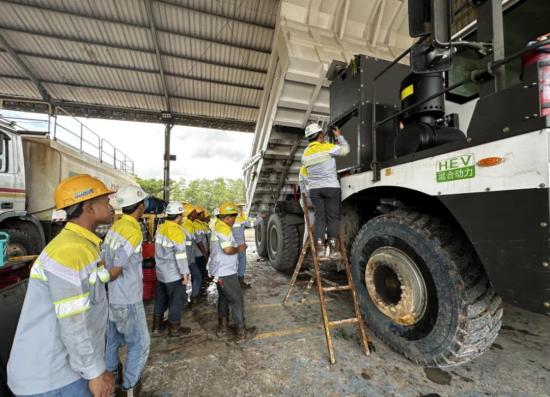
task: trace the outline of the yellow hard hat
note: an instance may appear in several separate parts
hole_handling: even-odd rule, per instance
[[[219,210],[219,215],[237,215],[239,211],[235,203],[229,202],[225,202],[220,205]]]
[[[196,214],[203,213],[205,212],[205,209],[203,207],[197,206],[196,205],[195,210],[198,213]]]
[[[185,216],[185,217],[192,213],[195,209],[196,210],[195,206],[189,203],[184,203],[183,206],[184,210],[183,212],[183,216]]]
[[[113,191],[109,190],[103,182],[96,178],[86,174],[80,174],[62,180],[57,187],[54,193],[54,198],[56,209],[63,209],[71,206],[75,204],[101,196],[115,193]]]

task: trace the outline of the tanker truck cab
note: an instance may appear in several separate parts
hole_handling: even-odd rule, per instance
[[[0,120],[0,229],[9,233],[10,237],[10,243],[8,247],[8,257],[38,254],[45,245],[45,238],[42,226],[38,219],[27,213],[26,208],[25,164],[24,160],[22,138],[20,134],[10,123]]]
[[[114,191],[123,186],[137,183],[133,177],[133,161],[121,151],[93,131],[58,107],[53,115],[45,119],[22,119],[39,131],[31,131],[5,117],[0,117],[0,141],[1,147],[0,162],[0,230],[7,232],[10,236],[10,242],[8,246],[8,257],[39,254],[42,249],[64,226],[65,218],[64,211],[54,211],[54,190],[62,179],[79,174],[88,174],[98,178]],[[102,225],[95,233],[105,232],[108,225]],[[113,197],[110,204],[117,210],[116,201]]]

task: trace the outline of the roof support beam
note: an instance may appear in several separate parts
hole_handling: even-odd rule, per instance
[[[76,103],[77,102],[61,102],[57,104],[76,117],[87,117],[96,118],[158,123],[162,121],[160,112],[126,108]],[[236,120],[209,118],[205,116],[197,116],[178,113],[174,113],[172,124],[227,130],[249,132],[254,132],[255,123],[251,122]],[[3,109],[40,113],[48,113],[49,106],[34,99],[23,98],[5,97],[0,96],[0,103]]]
[[[35,4],[21,4],[14,0],[0,0],[0,4],[8,4],[19,7],[40,10],[46,13],[56,13],[60,15],[64,15],[69,17],[73,17],[94,20],[101,23],[106,23],[124,27],[145,29],[149,29],[149,26],[143,24],[132,22],[125,22],[114,19],[109,19],[72,11],[58,10]],[[165,29],[157,29],[158,32],[176,35],[181,37],[204,41],[213,44],[223,45],[239,49],[262,53],[266,54],[270,54],[270,50],[265,48],[253,47],[249,47],[226,41],[221,41],[196,35]]]
[[[101,46],[103,47],[117,49],[119,50],[132,51],[155,56],[156,52],[133,46],[126,46],[101,42],[96,40],[73,38],[23,29],[21,29],[0,25],[0,30],[11,32],[36,36],[56,40],[80,44]],[[219,62],[202,59],[194,57],[184,56],[179,54],[167,52],[161,52],[161,55],[166,57],[171,57],[188,61],[198,62],[206,64],[211,64],[217,66],[226,67],[239,70],[265,74],[268,69],[248,67],[235,64],[230,65]]]
[[[171,108],[169,95],[161,56],[159,42],[155,24],[153,12],[152,7],[152,0],[145,0],[147,13],[153,42],[155,48],[156,58],[160,75],[162,87],[165,99],[165,107],[167,111],[171,113]],[[167,124],[167,134],[169,138],[170,131]],[[167,147],[169,148],[169,142]],[[167,187],[165,184],[165,190]],[[166,185],[166,179],[165,182]]]
[[[4,37],[0,31],[0,46],[4,47],[6,51],[17,65],[24,73],[28,80],[29,78],[43,100],[48,101],[50,100],[50,96],[48,92],[44,86],[40,83],[34,74],[30,69],[9,44]]]
[[[165,97],[162,93],[131,90],[122,88],[104,87],[85,84],[69,82],[64,82],[49,80],[40,80],[40,83],[74,87],[79,88],[99,90],[104,90],[117,93],[116,92],[129,94],[161,97]],[[194,102],[206,103],[239,107],[253,109],[259,109],[259,107],[255,105],[249,105],[245,104],[228,102],[211,100],[194,98],[174,95],[171,95],[171,98]],[[0,74],[0,79],[10,79],[28,81],[26,77],[6,75]]]
[[[126,71],[143,73],[158,74],[158,70],[145,68],[124,66],[94,62],[83,60],[76,60],[54,56],[22,51],[15,51],[19,56],[31,58],[35,58],[41,60],[48,60],[68,63],[77,65],[81,65]],[[175,73],[164,72],[165,76],[209,83],[231,87],[255,90],[259,91],[263,90],[262,86],[249,84],[241,84],[203,78],[202,78]],[[0,52],[8,52],[1,48],[0,48]]]

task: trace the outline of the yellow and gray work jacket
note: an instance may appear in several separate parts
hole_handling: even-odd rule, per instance
[[[236,219],[234,224],[232,228],[232,232],[237,246],[245,243],[246,239],[245,238],[245,232],[246,228],[254,227],[263,221],[261,217],[255,218],[247,218],[245,213],[241,213]]]
[[[159,226],[155,238],[155,250],[156,272],[158,281],[165,283],[177,281],[182,279],[184,275],[189,274],[188,255],[188,249],[186,235],[184,230],[180,225],[172,221],[168,220]]]
[[[108,272],[100,263],[100,249],[101,239],[92,232],[76,224],[69,222],[61,232],[46,246],[33,265],[23,306],[9,360],[7,370],[9,387],[17,395],[26,395],[43,393],[63,387],[81,378],[90,379],[97,377],[105,371],[104,354],[108,307],[105,285],[109,277]]]
[[[185,217],[181,225],[186,235],[187,243],[188,251],[187,249],[188,262],[189,264],[196,263],[195,257],[197,256],[195,252],[199,251],[196,242],[196,236],[197,238],[195,227],[193,221]]]
[[[223,250],[225,248],[238,246],[234,239],[231,227],[219,219],[214,226],[211,236],[210,249],[209,274],[213,277],[218,277],[229,276],[237,273],[238,261],[238,255],[235,254],[231,255],[226,254]]]
[[[199,220],[196,220],[191,223],[193,223],[195,240],[196,248],[195,253],[195,257],[202,257],[204,256],[202,252],[198,247],[198,243],[203,243],[206,248],[207,244],[207,240],[205,232],[203,225]]]
[[[106,268],[120,267],[124,270],[117,279],[110,282],[108,288],[109,302],[112,304],[134,304],[142,301],[143,297],[142,245],[143,235],[139,222],[131,216],[124,214],[112,227],[108,232],[102,246],[102,257],[105,263]]]
[[[298,182],[299,180],[300,194],[301,192],[300,203],[303,209],[304,208],[304,204],[302,194],[306,196],[306,203],[308,207],[308,209],[313,209],[313,205],[311,201],[308,186],[308,171],[306,167],[305,166],[301,166],[299,173],[299,177]]]
[[[337,137],[337,144],[315,141],[310,143],[305,150],[301,160],[302,164],[307,170],[307,190],[322,188],[336,188],[340,187],[337,175],[335,156],[344,156],[348,154],[350,150],[349,144],[342,135]]]

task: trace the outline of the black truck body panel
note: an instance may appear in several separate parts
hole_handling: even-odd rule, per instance
[[[545,302],[550,302],[550,267],[543,265],[550,263],[550,188],[542,188],[439,196],[439,198],[454,216],[472,243],[494,287],[505,301],[534,312],[550,315],[550,308],[545,306]]]

